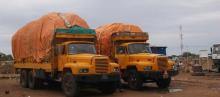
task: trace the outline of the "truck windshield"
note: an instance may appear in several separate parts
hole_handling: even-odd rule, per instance
[[[95,45],[93,44],[70,44],[68,48],[69,48],[69,54],[79,54],[83,53],[96,54],[96,52]]]
[[[128,47],[128,52],[131,54],[144,53],[151,53],[151,51],[149,45],[150,44],[143,44],[145,43],[140,44],[142,43],[139,43],[135,44],[129,44]]]
[[[220,54],[220,45],[217,45],[213,47],[213,53],[216,54]]]

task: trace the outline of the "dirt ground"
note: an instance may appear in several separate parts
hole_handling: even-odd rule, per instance
[[[128,88],[124,87],[124,91],[122,92],[116,92],[112,95],[104,95],[102,94],[98,91],[93,89],[83,90],[82,89],[80,97],[220,97],[220,75],[218,74],[208,74],[208,76],[192,76],[189,74],[183,73],[173,78],[173,80],[169,89],[163,90],[157,88],[155,84],[149,84],[151,83],[145,84],[145,85],[143,89],[139,91],[129,90]],[[20,88],[18,80],[12,79],[0,79],[0,97],[65,97],[61,89],[59,88],[53,88],[47,87],[43,89],[39,90],[33,90],[26,88]]]

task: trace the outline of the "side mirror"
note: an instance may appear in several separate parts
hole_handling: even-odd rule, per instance
[[[64,50],[64,46],[56,46],[54,50],[56,51],[54,51],[56,56],[59,55],[65,54]]]
[[[214,49],[210,48],[211,53],[214,51],[212,50]]]
[[[56,46],[54,49],[54,55],[57,56],[58,54],[58,48]]]

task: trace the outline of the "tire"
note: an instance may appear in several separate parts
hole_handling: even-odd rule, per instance
[[[28,88],[28,71],[26,70],[21,70],[20,79],[20,85],[24,88]]]
[[[79,92],[79,88],[77,83],[76,82],[76,81],[73,76],[71,72],[66,72],[63,77],[62,84],[63,92],[65,93],[66,97],[74,97],[78,96]]]
[[[138,90],[142,88],[143,86],[143,80],[140,75],[136,70],[129,70],[128,75],[128,85],[130,89]]]
[[[39,89],[41,86],[41,80],[35,77],[35,76],[33,71],[29,71],[28,76],[28,85],[30,89]]]
[[[220,65],[218,68],[218,73],[220,73]]]
[[[157,86],[162,89],[165,89],[169,87],[171,82],[171,78],[170,77],[166,79],[160,79],[156,81]]]
[[[117,87],[116,84],[117,86],[116,82],[111,82],[113,83],[103,83],[100,88],[99,90],[104,94],[112,94],[116,91]]]

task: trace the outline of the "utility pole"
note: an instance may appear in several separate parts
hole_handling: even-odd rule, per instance
[[[182,63],[182,67],[183,71],[185,71],[185,67],[186,67],[184,63],[186,62],[184,62],[183,53],[183,33],[182,28],[183,30],[182,25],[179,26],[180,34],[180,49],[181,53],[180,56],[181,54],[180,59]]]
[[[183,36],[182,29],[182,25],[179,26],[180,34],[180,43],[181,55],[183,55],[183,47],[184,49],[183,40]]]

